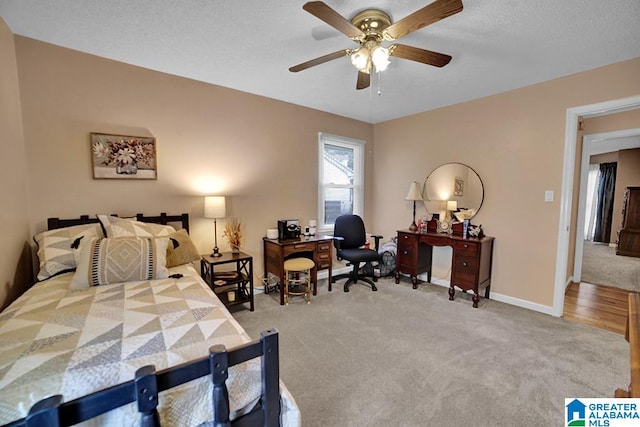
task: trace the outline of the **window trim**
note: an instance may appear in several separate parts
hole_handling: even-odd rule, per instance
[[[317,231],[322,234],[333,233],[333,224],[325,224],[324,211],[324,207],[325,185],[323,184],[324,170],[324,152],[325,144],[340,146],[354,150],[354,176],[352,185],[335,185],[334,188],[353,188],[353,213],[363,217],[364,207],[364,185],[365,147],[366,141],[353,138],[336,135],[323,132],[318,132],[318,217],[318,227]]]

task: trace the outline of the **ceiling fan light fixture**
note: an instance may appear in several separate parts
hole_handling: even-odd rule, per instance
[[[392,42],[411,33],[462,11],[463,7],[462,0],[431,0],[430,4],[395,22],[392,21],[388,13],[378,9],[366,9],[358,12],[350,21],[322,1],[308,1],[303,5],[303,9],[345,35],[352,41],[360,45],[357,49],[343,49],[302,63],[289,68],[290,72],[298,72],[323,63],[347,56],[358,71],[356,89],[360,90],[371,86],[371,74],[375,71],[380,82],[380,73],[386,70],[390,62],[389,57],[399,58],[437,67],[442,67],[448,64],[452,58],[448,55],[402,44],[393,44],[388,47],[382,46],[381,42]]]
[[[385,70],[390,63],[389,58],[390,53],[388,49],[378,44],[371,52],[371,60],[376,69],[377,72],[381,72]]]
[[[370,67],[370,52],[368,48],[364,46],[362,46],[354,52],[351,56],[351,61],[354,66],[360,71],[367,71]]]

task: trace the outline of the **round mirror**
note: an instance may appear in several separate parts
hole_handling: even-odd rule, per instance
[[[473,218],[477,213],[483,202],[484,193],[483,184],[477,173],[470,167],[461,163],[448,163],[440,166],[428,175],[425,182],[423,195],[425,207],[430,214],[439,214],[441,220],[450,210],[454,219],[460,221]]]

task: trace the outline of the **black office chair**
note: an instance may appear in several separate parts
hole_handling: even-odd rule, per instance
[[[375,249],[370,249],[362,248],[366,241],[366,233],[363,220],[358,215],[343,215],[336,218],[334,228],[334,244],[338,260],[344,259],[353,265],[353,270],[348,274],[337,275],[332,278],[333,284],[337,280],[347,277],[348,279],[344,285],[344,292],[349,292],[349,286],[353,283],[357,283],[358,279],[370,284],[372,291],[377,291],[375,284],[377,278],[373,275],[373,281],[368,279],[364,275],[359,273],[361,263],[373,262],[381,260],[381,256],[378,252],[380,235],[371,235],[375,240]]]

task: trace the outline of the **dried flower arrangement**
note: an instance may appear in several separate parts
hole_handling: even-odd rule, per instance
[[[232,250],[238,249],[240,247],[242,238],[241,223],[237,219],[233,218],[226,222],[223,234],[228,240]]]

